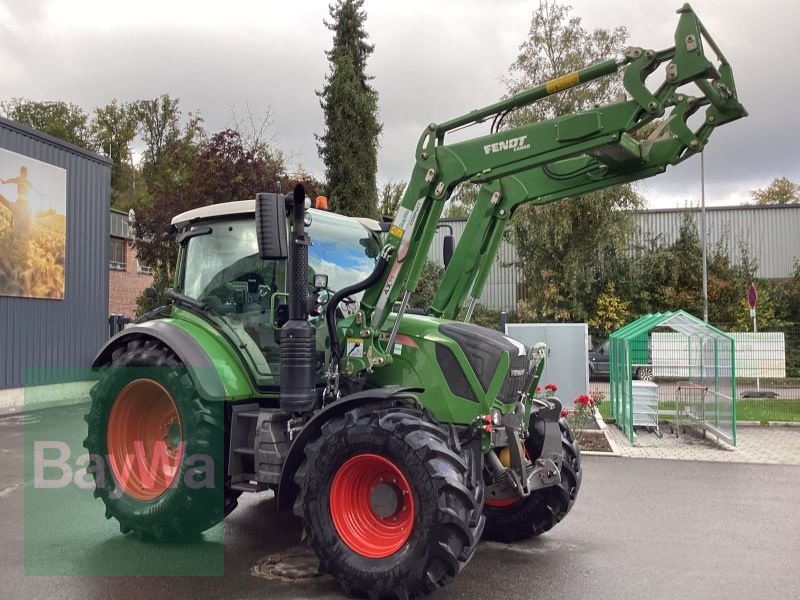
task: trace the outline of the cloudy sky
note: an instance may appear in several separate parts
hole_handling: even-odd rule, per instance
[[[0,98],[63,99],[90,109],[116,98],[125,101],[167,94],[180,97],[184,111],[199,109],[210,132],[231,125],[232,106],[240,115],[248,108],[258,116],[272,107],[277,142],[295,164],[322,175],[313,136],[324,128],[315,90],[320,88],[328,66],[323,52],[331,45],[331,34],[322,24],[328,1],[229,0],[225,2],[177,0],[0,0]],[[380,96],[380,110],[384,128],[379,159],[379,182],[408,178],[419,133],[428,122],[445,120],[498,99],[505,90],[501,81],[526,35],[537,0],[367,0],[368,30],[376,48],[368,67]],[[752,116],[717,130],[706,152],[706,195],[709,206],[745,202],[749,189],[765,186],[778,175],[800,181],[799,116],[796,96],[797,24],[800,19],[800,3],[790,0],[743,1],[695,0],[692,4],[734,67],[740,97]],[[659,49],[671,45],[679,0],[572,0],[573,14],[582,17],[587,28],[627,25],[631,44]],[[694,159],[640,186],[651,207],[667,207],[700,202],[699,159]]]

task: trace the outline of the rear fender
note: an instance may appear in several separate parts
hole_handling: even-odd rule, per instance
[[[418,388],[412,388],[396,386],[370,389],[346,396],[330,404],[312,418],[293,441],[282,469],[277,500],[277,507],[278,511],[291,510],[297,495],[297,490],[294,480],[294,475],[302,463],[305,456],[304,451],[305,447],[320,435],[322,426],[332,419],[340,417],[349,411],[360,406],[373,403],[382,407],[395,406],[399,403],[414,404],[420,406],[414,393],[422,391]]]
[[[207,350],[190,334],[182,328],[164,319],[146,322],[126,329],[113,337],[103,346],[92,363],[92,369],[96,371],[111,362],[113,352],[133,339],[145,337],[157,340],[170,348],[187,368],[196,388],[203,399],[211,401],[222,401],[245,395],[250,386],[242,383],[248,381],[246,375],[239,365],[225,364],[226,378],[221,377],[219,370],[212,361]]]

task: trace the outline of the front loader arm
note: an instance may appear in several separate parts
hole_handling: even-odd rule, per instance
[[[645,143],[645,155],[633,165],[615,164],[616,158],[584,156],[565,160],[485,184],[481,187],[462,236],[471,243],[458,245],[433,300],[430,311],[434,316],[456,320],[466,300],[468,308],[465,320],[469,321],[475,304],[480,297],[493,264],[506,227],[515,210],[523,204],[543,205],[606,188],[648,178],[664,172],[669,164],[680,162],[686,146],[680,139],[663,130],[656,130],[654,134],[658,139],[649,138]]]
[[[359,340],[358,356],[344,356],[344,373],[354,374],[390,363],[393,340],[411,293],[415,290],[445,204],[453,189],[464,181],[485,184],[436,300],[433,312],[453,318],[467,296],[483,285],[510,213],[523,202],[535,201],[541,204],[653,175],[701,151],[716,126],[747,115],[737,98],[731,68],[688,4],[681,9],[674,47],[661,51],[629,48],[621,59],[608,60],[527,90],[496,103],[441,124],[430,124],[418,142],[414,171],[386,240],[391,256],[385,272],[364,294],[359,312],[343,324],[348,342]],[[500,116],[574,86],[614,73],[626,66],[623,81],[630,100],[493,133],[459,143],[445,144],[446,133]],[[645,84],[649,75],[666,63],[666,80],[652,93]],[[643,141],[635,138],[643,126],[662,116],[664,120],[653,136]],[[702,107],[707,107],[704,123],[694,132],[687,126],[687,118]],[[382,332],[387,318],[402,295],[399,313],[387,340]],[[716,68],[703,52],[704,39],[716,53],[720,66]],[[679,87],[695,82],[701,93],[696,97],[679,92]],[[452,275],[457,259],[468,276]]]

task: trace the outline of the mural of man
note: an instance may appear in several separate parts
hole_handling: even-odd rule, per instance
[[[29,208],[28,195],[32,185],[28,177],[28,171],[26,166],[20,166],[19,176],[8,179],[0,179],[0,184],[17,184],[17,198],[15,202],[11,202],[0,193],[0,203],[12,212],[13,225],[18,234],[27,237],[30,232],[32,221],[32,216]]]

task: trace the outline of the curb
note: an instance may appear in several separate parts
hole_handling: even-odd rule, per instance
[[[737,427],[743,426],[744,427],[800,427],[800,422],[766,421],[768,422],[750,421],[737,421],[736,423]]]
[[[594,416],[595,420],[608,443],[611,449],[611,452],[588,451],[581,451],[581,456],[594,456],[617,457],[621,457],[622,453],[614,440],[612,440],[607,431],[608,427],[600,413],[595,408]]]
[[[19,415],[35,411],[79,404],[90,401],[89,391],[96,381],[80,381],[66,383],[0,390],[0,417]]]

